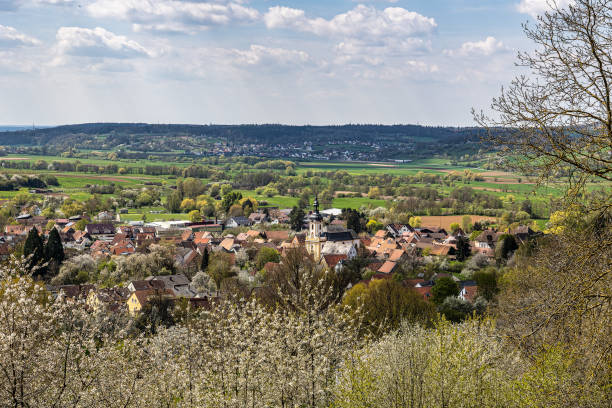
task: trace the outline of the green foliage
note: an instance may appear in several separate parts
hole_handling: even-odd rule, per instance
[[[58,230],[56,228],[52,228],[49,234],[47,242],[44,248],[44,253],[46,261],[50,262],[52,268],[56,272],[63,261],[65,257],[63,246]]]
[[[209,263],[209,256],[210,258],[209,252],[207,247],[205,247],[202,256],[201,263],[200,267],[201,271],[206,271],[208,267]]]
[[[499,262],[504,261],[508,259],[512,253],[518,249],[518,246],[516,240],[513,235],[507,234],[502,234],[498,239],[495,250],[495,255]]]
[[[255,263],[257,270],[262,270],[266,263],[271,262],[277,263],[280,262],[280,254],[275,249],[263,246],[259,251],[255,259]]]
[[[37,228],[31,228],[26,238],[23,249],[23,253],[25,257],[29,257],[28,265],[30,270],[33,270],[38,264],[44,260],[44,251],[43,240],[39,234]],[[41,271],[39,271],[34,274],[39,275]]]
[[[464,237],[457,237],[456,250],[456,259],[461,262],[467,259],[471,254],[471,246],[469,241],[468,238]]]
[[[176,213],[180,212],[182,199],[180,192],[176,190],[173,190],[167,198],[166,203],[166,209],[171,213]]]
[[[493,266],[488,268],[477,271],[473,274],[473,279],[477,282],[478,286],[478,295],[483,297],[490,302],[498,292],[498,282],[497,271]]]
[[[460,289],[457,283],[450,277],[444,277],[437,279],[431,291],[432,297],[432,301],[437,304],[441,304],[447,297],[452,296],[458,296],[460,292]]]
[[[344,208],[342,211],[344,217],[345,217],[348,229],[351,229],[357,233],[365,231],[366,227],[366,223],[363,214],[356,210],[348,208]]]
[[[195,223],[200,222],[202,221],[202,217],[200,211],[198,210],[193,210],[188,213],[189,220],[190,222]]]
[[[151,334],[155,334],[159,329],[159,327],[171,327],[174,323],[174,319],[172,311],[173,305],[173,301],[169,298],[160,292],[157,292],[148,298],[148,300],[141,310],[135,323],[135,327],[141,331]]]
[[[432,304],[424,300],[422,296],[412,288],[406,287],[394,279],[375,279],[365,283],[359,283],[346,292],[342,302],[344,306],[349,307],[363,322],[365,328],[376,334],[380,334],[398,327],[403,320],[415,323],[427,324],[435,315],[435,310]]]
[[[215,283],[218,291],[221,290],[223,281],[230,277],[235,276],[235,272],[232,269],[232,260],[229,254],[222,252],[211,253],[207,270],[208,274]]]
[[[221,205],[224,211],[227,213],[231,207],[233,205],[239,202],[242,198],[242,194],[239,192],[234,191],[226,194],[223,197]]]
[[[289,216],[290,217],[290,221],[291,229],[297,232],[301,231],[303,227],[303,222],[305,215],[304,210],[300,207],[296,207],[294,206]]]

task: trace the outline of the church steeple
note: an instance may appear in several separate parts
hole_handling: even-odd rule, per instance
[[[306,248],[309,253],[318,261],[321,257],[322,241],[321,237],[322,227],[322,221],[323,219],[319,211],[319,205],[318,198],[316,195],[313,203],[313,207],[314,211],[309,217],[309,224],[308,233],[306,239]]]

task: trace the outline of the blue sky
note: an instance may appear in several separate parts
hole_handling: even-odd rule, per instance
[[[521,72],[513,64],[517,50],[530,49],[520,25],[545,10],[546,0],[362,0],[0,0],[0,124],[55,124],[106,121],[166,123],[285,123],[289,124],[414,123],[437,125],[472,125],[470,108],[486,108],[502,86]]]

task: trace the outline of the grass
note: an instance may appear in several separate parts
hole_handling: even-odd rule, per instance
[[[152,214],[145,211],[147,222],[158,221],[188,220],[188,214],[182,213],[172,213]],[[120,217],[123,222],[130,221],[138,221],[142,220],[143,212],[134,212],[136,213],[121,214]]]

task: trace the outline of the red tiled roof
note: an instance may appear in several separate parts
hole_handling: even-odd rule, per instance
[[[327,255],[323,255],[325,262],[328,267],[333,269],[340,261],[347,259],[347,255],[343,254],[329,254]]]
[[[393,271],[397,265],[395,262],[387,261],[378,269],[378,272],[383,273],[389,274],[393,272]]]

